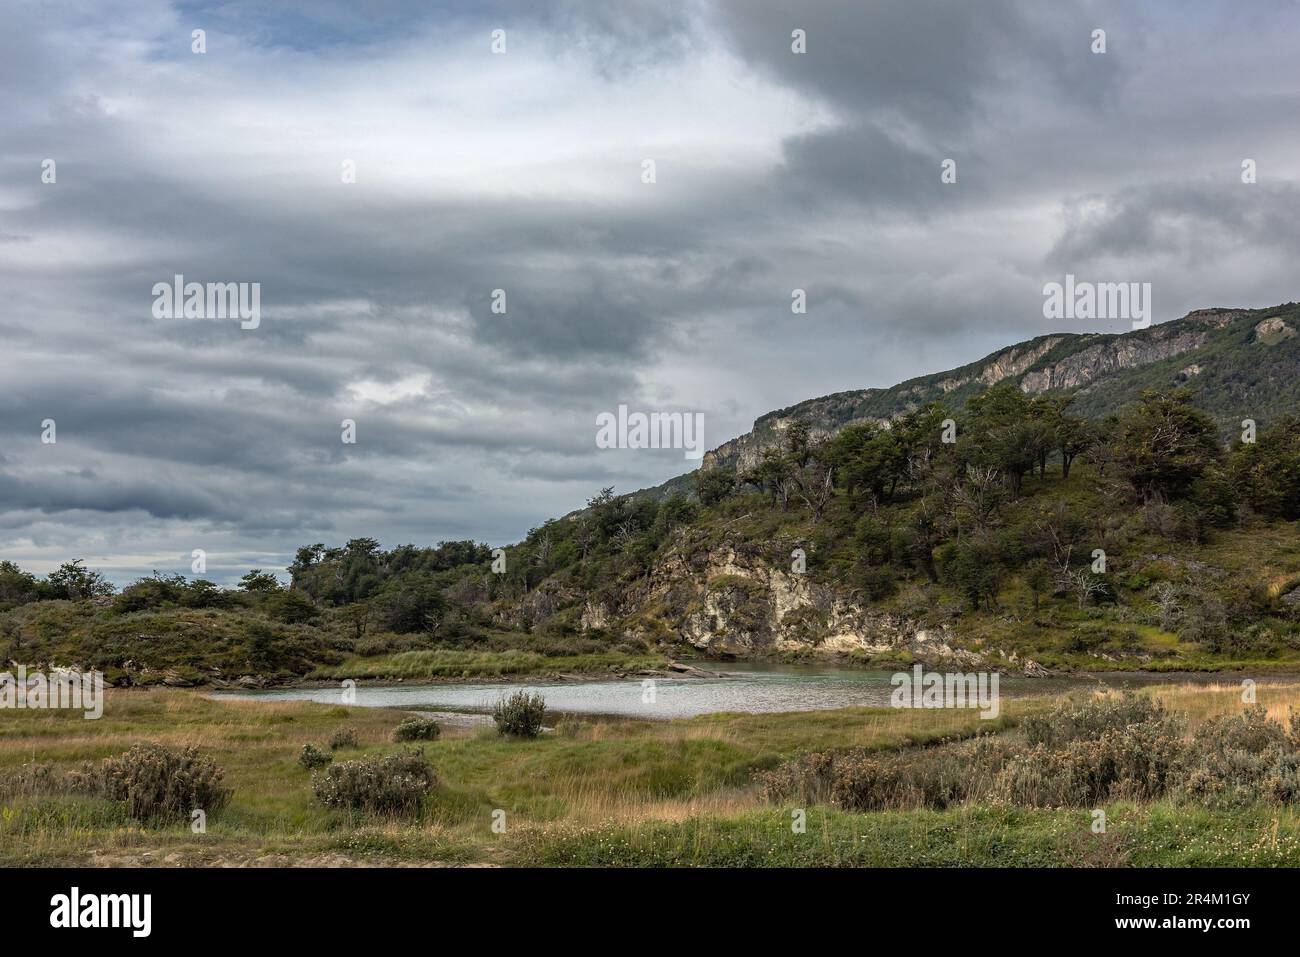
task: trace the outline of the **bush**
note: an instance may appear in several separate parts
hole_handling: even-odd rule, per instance
[[[299,761],[305,769],[312,770],[327,765],[333,761],[333,756],[309,743],[304,746],[299,757]]]
[[[846,810],[855,811],[922,808],[943,809],[953,804],[980,797],[990,788],[996,775],[1010,757],[1007,743],[988,736],[972,742],[911,751],[877,753],[853,752],[835,763],[831,786],[831,801]]]
[[[420,716],[410,716],[402,721],[393,731],[393,740],[397,742],[420,740],[433,740],[439,738],[441,731],[440,725],[433,719]]]
[[[1010,737],[982,737],[974,741],[892,751],[857,750],[806,755],[758,776],[767,800],[806,803],[830,802],[850,811],[946,807],[964,801],[996,802],[1029,807],[1094,807],[1116,800],[1151,801],[1167,797],[1212,808],[1242,807],[1262,800],[1284,805],[1300,801],[1300,715],[1292,715],[1288,728],[1269,718],[1261,706],[1206,720],[1188,740],[1182,719],[1169,714],[1157,701],[1129,693],[1063,700],[1047,716],[1026,718],[1021,725],[1026,742],[1023,746]]]
[[[1111,800],[1153,800],[1163,796],[1169,786],[1183,774],[1186,752],[1180,723],[1167,717],[1103,731],[1099,736],[1080,736],[1056,748],[1039,743],[1013,757],[999,775],[993,791],[996,798],[1015,804],[1036,807],[1093,807]]]
[[[194,746],[178,751],[157,745],[141,745],[133,748],[121,756],[103,761],[98,777],[99,790],[109,799],[124,802],[130,815],[138,820],[157,818],[179,819],[188,817],[192,810],[201,809],[210,814],[225,806],[232,792],[221,784],[222,772],[210,758],[203,757]]]
[[[1149,721],[1165,720],[1167,715],[1162,705],[1153,699],[1128,692],[1097,697],[1071,696],[1060,702],[1045,716],[1029,716],[1022,721],[1021,727],[1029,744],[1057,748],[1077,740],[1094,740],[1103,736],[1105,732]]]
[[[424,796],[437,784],[436,773],[421,751],[415,749],[387,756],[340,762],[331,766],[322,774],[313,774],[312,783],[315,796],[328,807],[358,811],[389,814],[412,813],[418,809]]]
[[[805,755],[759,775],[760,785],[767,800],[806,804],[829,801],[849,811],[924,808],[943,809],[954,803],[979,797],[990,789],[995,777],[1010,756],[1010,746],[1004,741],[988,736],[973,741],[930,748],[895,751],[874,751],[859,749],[840,753],[827,752]]]
[[[791,761],[785,762],[773,769],[759,774],[758,781],[765,799],[774,802],[792,801],[798,804],[811,804],[824,803],[830,799],[830,789],[834,771],[835,755],[831,752],[821,752],[804,755]]]
[[[329,745],[331,750],[338,750],[342,748],[355,748],[359,747],[358,739],[356,729],[351,727],[345,727],[336,731],[331,738]]]
[[[1220,716],[1204,721],[1192,738],[1191,750],[1197,760],[1177,790],[1181,799],[1215,808],[1245,806],[1263,797],[1284,803],[1295,799],[1298,791],[1297,766],[1300,762],[1300,754],[1295,753],[1295,743],[1280,724],[1270,719],[1261,706],[1254,706],[1236,715]]]
[[[502,698],[496,705],[493,712],[493,718],[501,735],[534,738],[540,733],[545,715],[545,701],[541,694],[530,694],[521,690],[516,692],[507,698]]]

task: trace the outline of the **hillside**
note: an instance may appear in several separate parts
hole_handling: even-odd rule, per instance
[[[117,594],[76,562],[40,581],[7,562],[0,566],[0,636],[7,661],[93,664],[125,682],[289,681],[311,676],[438,678],[564,671],[623,673],[661,666],[672,656],[819,658],[883,665],[920,661],[1015,670],[1300,668],[1300,418],[1300,305],[1258,310],[1202,310],[1167,324],[1121,335],[1053,335],[1011,347],[973,364],[880,390],[841,393],[763,415],[752,432],[712,451],[699,471],[642,494],[596,493],[584,509],[542,524],[500,556],[473,541],[384,549],[371,538],[299,548],[289,591],[255,569],[236,593],[166,575],[144,579]],[[1257,435],[1242,436],[1244,418],[1257,420]]]
[[[762,415],[751,432],[708,452],[698,472],[619,499],[600,501],[535,531],[518,551],[563,554],[563,541],[608,523],[624,541],[617,560],[581,560],[540,579],[520,606],[506,613],[513,623],[527,626],[537,605],[581,610],[575,627],[726,656],[837,654],[869,660],[952,659],[1019,665],[1028,655],[1060,667],[1195,668],[1296,658],[1300,571],[1300,443],[1286,416],[1300,407],[1300,305],[1292,303],[1265,309],[1204,309],[1156,327],[1115,335],[1050,335],[1009,347],[966,366],[909,380],[894,387],[837,393]],[[1174,488],[1146,476],[1166,432],[1194,422],[1199,435],[1200,463]],[[1257,482],[1263,458],[1291,506],[1262,505]],[[938,421],[957,418],[962,438],[950,447],[935,442]],[[1250,418],[1261,430],[1258,444],[1241,442],[1242,420]],[[1106,552],[1105,571],[1090,570],[1094,549]],[[793,550],[803,551],[805,570],[791,571]],[[1093,575],[1105,581],[1096,595],[1087,593]]]
[[[1202,309],[1177,320],[1122,334],[1052,334],[1016,344],[959,368],[918,377],[888,388],[847,391],[809,400],[759,416],[751,431],[705,454],[702,468],[723,466],[753,468],[762,449],[779,443],[780,432],[795,418],[809,422],[816,436],[831,436],[849,424],[867,421],[887,423],[932,401],[959,409],[970,397],[1000,382],[1011,381],[1028,395],[1061,394],[1074,396],[1074,412],[1096,419],[1137,399],[1143,390],[1189,386],[1196,392],[1195,404],[1209,412],[1226,431],[1237,428],[1240,417],[1249,414],[1261,421],[1300,408],[1300,381],[1295,374],[1300,362],[1300,304],[1290,303],[1264,309]]]

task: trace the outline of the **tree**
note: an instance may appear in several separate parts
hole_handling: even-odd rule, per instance
[[[968,447],[974,446],[969,458],[976,464],[992,466],[1005,476],[1013,497],[1019,497],[1024,475],[1031,472],[1051,446],[1050,431],[1045,424],[1032,418],[1030,401],[1018,387],[1010,383],[1001,383],[970,399],[967,406],[967,423]]]
[[[35,576],[22,570],[16,563],[7,560],[0,562],[0,604],[7,607],[34,601],[38,596],[38,585]]]
[[[241,577],[239,586],[242,591],[249,593],[266,593],[278,591],[281,586],[276,576],[268,572],[263,572],[259,569],[251,569],[247,574]]]
[[[1035,423],[1027,421],[1014,421],[992,428],[986,434],[986,460],[1005,474],[1013,498],[1019,497],[1025,475],[1032,472],[1047,441],[1044,430]]]
[[[1300,417],[1287,414],[1271,427],[1259,432],[1254,443],[1241,443],[1233,451],[1229,469],[1232,484],[1241,498],[1255,510],[1266,517],[1293,520],[1300,518]]]
[[[114,586],[100,573],[85,568],[81,558],[60,565],[58,569],[47,576],[47,583],[58,597],[70,600],[84,600],[111,595],[115,592]]]
[[[969,603],[972,610],[978,610],[983,606],[994,607],[1004,572],[1002,557],[994,540],[987,536],[980,536],[958,543],[950,543],[941,550],[941,563],[945,577],[962,593]]]
[[[349,624],[353,631],[354,640],[359,641],[365,637],[372,614],[371,602],[367,601],[361,601],[350,604],[344,608],[342,614],[343,620]]]
[[[1087,568],[1070,568],[1066,566],[1059,571],[1058,582],[1060,587],[1075,594],[1079,608],[1083,609],[1090,600],[1096,599],[1107,593],[1108,589],[1104,578]]]
[[[717,467],[706,470],[702,468],[694,473],[693,478],[697,495],[701,504],[707,507],[717,504],[733,493],[736,483],[736,477],[734,471]]]
[[[1052,453],[1058,450],[1057,436],[1064,417],[1063,411],[1068,399],[1039,396],[1029,402],[1029,414],[1035,430],[1038,465],[1040,479],[1045,478],[1047,463]]]
[[[186,585],[181,594],[181,604],[186,607],[193,608],[205,608],[219,606],[225,599],[225,594],[214,582],[204,579],[196,579]]]
[[[1045,561],[1039,559],[1029,563],[1024,569],[1024,581],[1031,591],[1033,596],[1033,612],[1036,616],[1039,612],[1041,595],[1047,593],[1052,587],[1052,571]]]
[[[421,632],[436,632],[446,609],[446,603],[436,579],[427,573],[408,573],[391,580],[375,599],[377,614],[381,627],[398,633]]]
[[[787,507],[792,485],[794,463],[789,455],[776,448],[767,448],[762,451],[759,463],[750,477],[751,481],[770,494],[773,509],[779,500],[784,511]]]
[[[972,527],[976,530],[983,530],[992,526],[997,512],[1006,496],[999,473],[996,469],[989,466],[968,465],[964,481],[954,489],[952,497],[953,517],[960,536],[964,518],[969,518]]]
[[[785,428],[785,452],[791,459],[794,466],[801,469],[807,466],[812,454],[811,433],[811,426],[805,419],[795,419]]]
[[[833,470],[836,483],[850,494],[865,490],[872,494],[876,502],[892,500],[895,491],[906,470],[906,451],[895,430],[880,429],[873,423],[858,423],[842,430],[834,439],[827,443],[821,453]]]
[[[1084,419],[1063,415],[1057,425],[1055,434],[1058,448],[1062,458],[1062,478],[1068,480],[1072,463],[1076,457],[1092,448],[1097,440],[1097,433],[1093,426]]]
[[[816,460],[813,467],[795,473],[795,482],[798,495],[812,513],[814,523],[819,522],[823,512],[833,493],[833,477],[831,468],[824,461]]]
[[[1131,484],[1145,498],[1166,499],[1182,495],[1222,454],[1215,425],[1208,415],[1191,405],[1191,392],[1181,389],[1166,393],[1144,392],[1141,401],[1120,417],[1115,451],[1117,460]]]
[[[1177,589],[1174,585],[1168,582],[1159,582],[1151,591],[1151,597],[1159,612],[1160,627],[1167,631],[1171,630],[1177,622],[1181,609],[1181,605]]]
[[[301,591],[278,589],[270,593],[265,605],[267,612],[273,617],[286,623],[295,624],[309,621],[319,615],[319,608]]]

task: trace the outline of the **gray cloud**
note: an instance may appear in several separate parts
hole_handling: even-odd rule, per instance
[[[1157,320],[1206,304],[1261,305],[1294,297],[1294,268],[1298,90],[1278,80],[1300,26],[1295,5],[962,3],[784,4],[763,0],[654,3],[179,3],[148,0],[109,8],[18,4],[0,41],[0,200],[0,376],[0,554],[39,570],[82,556],[122,581],[153,569],[186,571],[191,548],[207,548],[215,578],[284,563],[298,544],[372,534],[388,544],[466,537],[506,542],[611,484],[623,491],[654,484],[690,468],[679,452],[597,451],[594,416],[619,404],[705,412],[708,445],[730,439],[763,412],[828,392],[879,385],[969,361],[1016,340],[1054,330],[1041,316],[1041,284],[1067,270],[1155,282]],[[151,318],[151,287],[178,272],[192,280],[261,282],[262,326]],[[1259,159],[1260,183],[1240,184],[1241,158]],[[508,29],[509,54],[490,54],[488,32]],[[809,315],[791,316],[790,291],[808,290]],[[193,27],[209,30],[209,53],[188,52]],[[1088,52],[1092,28],[1108,30],[1108,53]],[[955,157],[959,183],[940,184],[939,163]],[[58,160],[58,184],[40,183],[40,161]],[[339,442],[341,419],[359,423],[355,447]],[[794,27],[808,30],[808,54],[789,52]],[[39,442],[43,419],[58,421],[58,444]],[[507,290],[507,315],[489,310],[494,288]],[[640,182],[642,159],[656,159],[658,182]],[[341,160],[357,162],[357,183],[340,183]]]

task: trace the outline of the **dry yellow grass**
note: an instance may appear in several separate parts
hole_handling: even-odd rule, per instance
[[[493,809],[506,809],[512,826],[718,822],[767,812],[753,781],[753,771],[811,751],[926,743],[1010,727],[1019,716],[1051,707],[1052,698],[1004,700],[1002,721],[986,722],[971,711],[852,709],[794,714],[723,714],[661,722],[608,719],[565,719],[556,733],[531,742],[502,741],[490,728],[452,728],[426,747],[442,781],[421,819],[408,821],[345,820],[317,805],[297,756],[306,742],[322,746],[341,726],[355,727],[363,753],[394,749],[390,734],[403,712],[282,701],[212,700],[195,691],[110,691],[103,719],[89,722],[66,712],[11,712],[0,717],[0,774],[34,760],[63,767],[116,754],[142,742],[198,747],[214,756],[235,792],[231,804],[202,837],[183,828],[150,829],[119,819],[92,805],[65,807],[56,800],[12,802],[0,819],[0,858],[13,863],[134,862],[209,864],[376,861],[468,861],[497,859],[510,846],[488,827]],[[1145,689],[1195,726],[1214,715],[1243,709],[1241,682],[1224,680],[1211,684],[1170,684]],[[1300,681],[1257,683],[1256,698],[1274,719],[1285,722],[1300,705]]]

